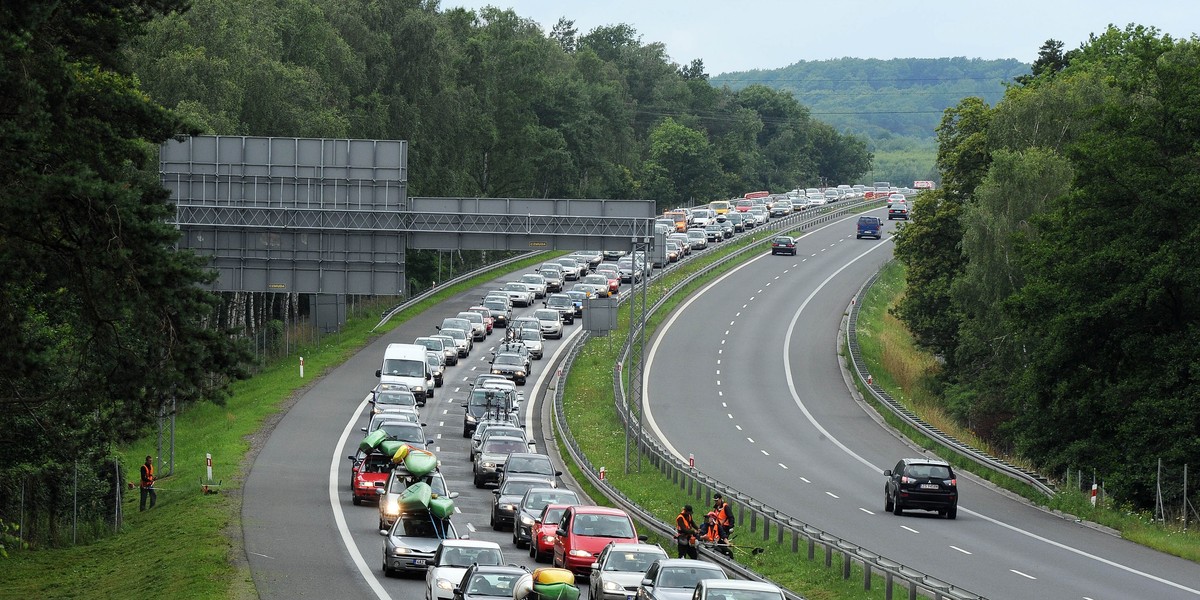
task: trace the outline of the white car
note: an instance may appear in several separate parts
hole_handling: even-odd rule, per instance
[[[521,275],[520,282],[525,284],[534,295],[535,299],[545,297],[547,290],[547,280],[543,275],[535,273]]]
[[[558,310],[545,308],[536,310],[533,315],[538,319],[540,331],[545,337],[553,339],[561,339],[563,336],[563,323],[561,314]]]
[[[426,600],[448,600],[454,597],[454,589],[460,586],[466,570],[473,564],[484,566],[504,565],[502,551],[497,543],[477,540],[447,539],[442,541],[426,571],[426,581],[427,587]]]
[[[510,298],[514,305],[526,307],[530,306],[534,301],[534,294],[525,283],[517,281],[505,283],[501,289]]]

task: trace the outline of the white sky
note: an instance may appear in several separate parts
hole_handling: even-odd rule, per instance
[[[539,22],[547,33],[562,15],[572,20],[581,35],[598,26],[627,23],[640,34],[643,43],[662,42],[673,60],[681,65],[701,57],[710,76],[731,71],[780,68],[796,62],[850,57],[886,59],[960,57],[993,59],[1013,58],[1032,64],[1042,43],[1052,38],[1063,42],[1066,50],[1079,47],[1091,33],[1100,33],[1111,23],[1121,28],[1130,23],[1154,27],[1178,39],[1200,33],[1200,2],[1193,0],[902,0],[826,0],[822,2],[775,0],[714,1],[706,0],[441,0],[441,8],[495,6],[512,9],[518,15]]]

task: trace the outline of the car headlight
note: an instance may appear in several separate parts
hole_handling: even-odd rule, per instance
[[[503,373],[498,369],[492,369],[491,373],[496,375],[500,375]]]
[[[542,543],[548,545],[552,545],[556,540],[556,536],[553,534],[547,534],[541,537]]]
[[[466,421],[469,423],[475,423],[477,422],[477,418],[469,413],[467,413],[466,416]]]
[[[437,578],[436,583],[437,588],[443,590],[449,591],[454,589],[455,583],[447,579],[441,578]]]
[[[535,520],[528,515],[522,514],[520,517],[520,524],[529,526],[533,524]]]
[[[398,500],[389,500],[386,504],[384,510],[385,515],[389,517],[394,517],[398,516],[399,512]]]
[[[515,375],[519,377],[523,377],[527,374],[522,370],[517,370],[519,371],[516,371]]]
[[[406,547],[395,547],[393,550],[393,555],[406,555],[411,553],[410,549]]]
[[[590,557],[593,555],[587,551],[579,549],[574,549],[568,552],[569,556],[582,557]]]
[[[500,504],[499,507],[501,510],[510,511],[514,511],[516,507],[515,504]]]
[[[494,462],[481,462],[481,467],[485,469],[495,469],[496,467],[496,463]]]
[[[415,392],[422,392],[424,391],[424,387],[419,385],[415,386],[411,389]]]
[[[613,581],[605,581],[602,587],[605,592],[624,592],[623,586]]]

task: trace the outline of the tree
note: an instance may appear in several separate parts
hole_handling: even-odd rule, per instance
[[[573,20],[570,20],[565,17],[560,17],[550,33],[550,38],[556,42],[563,51],[568,54],[573,54],[578,49],[579,43],[578,31]]]
[[[656,198],[662,207],[708,201],[718,196],[721,186],[721,173],[712,148],[703,134],[679,124],[668,117],[651,132],[648,162],[660,168],[663,177],[670,181],[674,197]]]

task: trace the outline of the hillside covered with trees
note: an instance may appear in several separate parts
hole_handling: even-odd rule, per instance
[[[1080,48],[1064,53],[1060,42],[1047,41],[1032,69],[993,106],[978,98],[966,98],[945,115],[938,128],[937,162],[944,187],[916,199],[912,221],[897,234],[896,256],[907,265],[908,289],[896,311],[922,345],[946,360],[938,382],[949,412],[992,442],[1023,454],[1053,477],[1075,469],[1095,475],[1119,501],[1148,511],[1156,505],[1160,459],[1162,500],[1181,517],[1184,467],[1192,467],[1192,507],[1196,502],[1194,472],[1200,462],[1200,263],[1195,256],[1200,234],[1191,224],[1192,193],[1200,183],[1200,81],[1195,76],[1200,54],[1198,39],[1174,39],[1148,27],[1105,30]]]
[[[979,97],[991,106],[1002,98],[1006,87],[1017,78],[1030,74],[1030,66],[1014,59],[906,58],[889,60],[850,58],[800,62],[778,69],[723,73],[712,78],[713,84],[739,90],[752,85],[761,85],[790,94],[799,102],[810,109],[813,118],[829,124],[838,131],[866,138],[876,160],[869,178],[910,183],[915,180],[938,180],[934,165],[936,152],[936,129],[944,111],[968,97]]]

